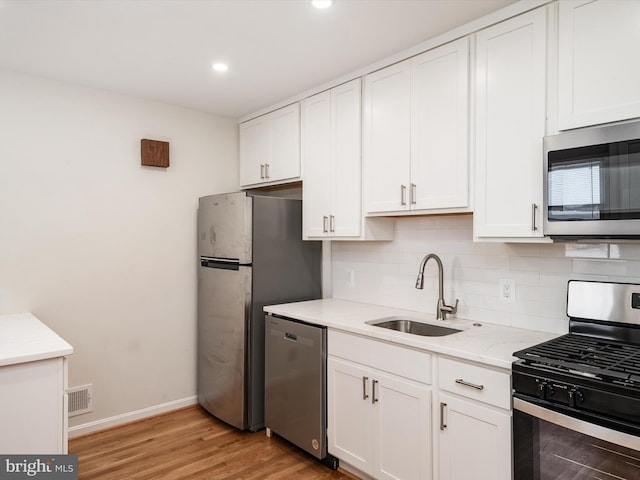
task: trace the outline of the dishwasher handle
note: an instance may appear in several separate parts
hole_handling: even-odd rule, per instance
[[[290,341],[297,342],[297,335],[288,332],[284,332],[284,339]]]

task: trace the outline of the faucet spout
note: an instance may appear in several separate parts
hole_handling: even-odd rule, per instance
[[[438,279],[439,293],[436,311],[436,319],[446,320],[447,313],[454,314],[457,312],[458,300],[456,299],[455,306],[446,305],[443,293],[444,289],[443,282],[443,265],[441,259],[435,254],[432,253],[425,256],[422,260],[420,265],[415,287],[417,289],[423,289],[424,285],[424,270],[427,263],[430,259],[434,259],[436,261],[438,268]]]

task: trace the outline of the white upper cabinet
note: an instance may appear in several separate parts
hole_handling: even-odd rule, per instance
[[[534,241],[543,239],[542,222],[543,172],[543,140],[546,122],[546,94],[547,6],[505,21],[478,33],[476,39],[476,61],[475,84],[476,103],[475,128],[476,196],[474,212],[474,235],[478,238],[499,238],[516,241]]]
[[[469,39],[464,38],[366,76],[364,91],[364,163],[365,201],[367,213],[376,214],[390,212],[442,213],[469,210],[468,112],[469,108]]]
[[[325,238],[389,240],[393,238],[393,219],[363,219],[361,193],[361,80],[357,79],[330,90],[305,99],[302,103],[302,152],[303,174],[303,220],[304,238]]]
[[[469,206],[469,41],[467,37],[458,41],[430,51],[412,59],[411,66],[412,70],[411,135],[411,174],[413,209],[436,209],[463,208]]]
[[[411,105],[410,95],[411,81],[410,73],[411,69],[409,59],[368,75],[364,79],[363,140],[363,176],[365,192],[366,213],[409,210],[408,191],[410,184],[410,127]]]
[[[239,130],[240,144],[240,186],[244,187],[284,183],[300,179],[300,106],[296,103],[240,124]]]
[[[640,117],[640,62],[637,61],[640,55],[640,2],[629,0],[563,0],[559,2],[559,46],[558,127],[562,130]]]
[[[304,100],[301,105],[302,139],[303,195],[303,230],[305,238],[322,237],[329,234],[329,216],[333,210],[332,183],[332,170],[333,164],[331,156],[331,93],[327,91]]]

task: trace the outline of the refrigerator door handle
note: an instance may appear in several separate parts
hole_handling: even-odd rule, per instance
[[[209,268],[213,268],[231,270],[239,270],[239,266],[251,266],[248,264],[241,264],[238,259],[224,259],[213,257],[200,256],[200,266]]]

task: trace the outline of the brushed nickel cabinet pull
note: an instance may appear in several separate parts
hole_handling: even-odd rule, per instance
[[[268,179],[270,178],[270,171],[269,173],[270,164],[266,163],[265,166],[265,178]]]
[[[335,233],[335,217],[334,215],[330,215],[329,218],[329,231],[333,233],[334,231]]]
[[[447,405],[446,403],[440,402],[440,430],[443,431],[447,426],[444,422],[444,410]]]
[[[534,202],[532,205],[532,231],[537,231],[538,229],[537,225],[536,224],[536,212],[538,207]]]
[[[323,233],[327,233],[328,231],[328,226],[327,228],[328,222],[328,218],[327,216],[323,216]]]
[[[372,404],[374,404],[378,402],[378,399],[376,395],[376,387],[378,383],[378,381],[377,380],[373,380],[372,385]]]
[[[456,379],[454,383],[469,387],[479,390],[483,390],[484,389],[484,385],[471,383],[466,381],[462,379]]]
[[[405,185],[401,185],[401,205],[404,206],[406,205],[406,187]]]
[[[265,179],[265,164],[260,164],[260,177],[261,179]]]
[[[369,397],[368,393],[367,392],[367,385],[368,377],[363,376],[362,379],[362,399],[365,400]]]
[[[410,185],[410,203],[411,205],[415,205],[417,203],[416,198],[416,184],[412,183]]]

